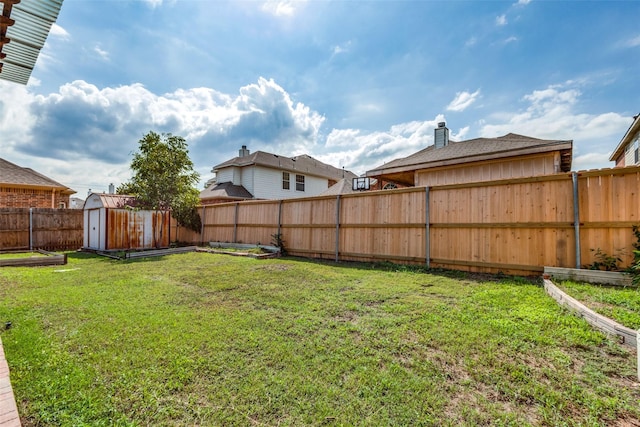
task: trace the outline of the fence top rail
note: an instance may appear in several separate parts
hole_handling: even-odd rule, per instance
[[[613,168],[601,169],[597,169],[578,171],[577,173],[579,177],[591,177],[611,175],[622,175],[640,173],[640,165],[632,165],[634,166],[617,167]]]
[[[433,190],[446,190],[466,188],[473,188],[493,186],[549,182],[554,181],[566,181],[571,184],[572,177],[575,173],[579,178],[602,176],[635,174],[640,173],[640,166],[628,166],[624,167],[597,169],[566,172],[562,173],[530,177],[512,178],[493,180],[429,186]],[[335,200],[339,197],[344,198],[364,197],[391,194],[396,194],[418,192],[425,192],[425,186],[418,187],[412,187],[384,190],[372,190],[360,192],[337,195],[317,196],[285,199],[267,200],[268,199],[235,201],[208,205],[200,205],[200,208],[204,208],[220,206],[225,206],[259,204],[268,204],[291,203],[322,200]]]

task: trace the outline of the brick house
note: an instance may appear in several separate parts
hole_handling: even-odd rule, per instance
[[[75,191],[29,168],[24,168],[0,158],[0,208],[69,208],[70,197]]]

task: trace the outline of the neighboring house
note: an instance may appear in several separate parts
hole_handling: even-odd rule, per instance
[[[21,208],[69,208],[70,196],[77,192],[29,168],[24,168],[0,158],[0,207]]]
[[[71,209],[83,209],[83,206],[85,202],[86,201],[82,199],[77,197],[71,197],[70,199],[69,206],[67,206]]]
[[[629,128],[616,148],[613,152],[609,160],[615,162],[615,167],[621,167],[635,165],[639,165],[640,163],[639,155],[640,135],[640,113],[633,118],[634,120]]]
[[[442,185],[554,174],[571,171],[573,140],[543,140],[511,133],[497,138],[479,138],[457,142],[449,141],[449,131],[443,121],[435,130],[435,144],[404,158],[397,159],[366,172],[366,176],[378,179],[377,189],[404,187]]]
[[[210,181],[208,187],[200,193],[201,204],[208,204],[239,200],[254,199],[284,199],[317,196],[345,177],[349,181],[357,176],[351,172],[337,168],[319,161],[307,155],[302,155],[290,158],[260,151],[251,154],[245,145],[241,147],[238,156],[214,167],[212,171],[216,174],[215,182]]]

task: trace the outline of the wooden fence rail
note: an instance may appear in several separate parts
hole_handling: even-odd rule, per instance
[[[568,173],[548,176],[440,186],[366,192],[357,194],[276,201],[252,201],[202,206],[203,226],[201,233],[193,233],[173,224],[171,234],[176,240],[191,244],[202,244],[210,241],[269,244],[274,234],[281,234],[289,254],[338,260],[389,261],[482,272],[502,272],[512,274],[540,274],[545,266],[578,268],[596,261],[596,251],[622,258],[621,266],[627,266],[632,259],[633,225],[640,224],[640,166]]]
[[[198,233],[177,226],[174,219],[170,230],[171,241],[197,245],[212,241],[269,245],[276,234],[280,235],[288,252],[293,255],[336,260],[387,261],[482,272],[503,272],[509,274],[541,274],[544,266],[578,268],[596,261],[597,252],[620,257],[622,268],[632,261],[633,225],[640,224],[640,166],[568,173],[549,176],[475,183],[365,192],[356,194],[298,199],[241,202],[201,206],[202,230]],[[83,242],[83,212],[78,210],[35,209],[0,209],[0,250],[30,249],[64,250],[81,248]]]
[[[0,208],[0,250],[26,250],[33,249],[56,250],[74,250],[80,248],[83,243],[83,211],[70,209],[18,208]]]

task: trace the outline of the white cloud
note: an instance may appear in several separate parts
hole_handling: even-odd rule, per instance
[[[456,96],[446,108],[447,110],[459,112],[463,111],[476,101],[480,93],[479,89],[473,93],[470,93],[466,91],[456,93]]]
[[[338,167],[344,166],[355,173],[360,174],[365,172],[392,160],[412,154],[433,144],[433,131],[438,122],[444,121],[443,115],[439,115],[432,121],[415,121],[397,124],[393,126],[387,131],[380,131],[368,133],[363,133],[359,130],[353,129],[333,129],[328,136],[325,145],[318,148],[322,151],[314,155],[320,160]]]
[[[136,150],[139,139],[150,130],[183,136],[188,142],[191,156],[198,170],[210,171],[211,167],[233,156],[241,145],[247,145],[254,151],[259,149],[284,155],[311,154],[318,146],[319,130],[325,118],[303,104],[292,100],[289,94],[272,80],[261,78],[257,82],[242,87],[236,95],[225,94],[208,88],[183,89],[161,95],[154,94],[140,84],[101,89],[85,81],[76,81],[61,86],[57,92],[38,96],[30,94],[28,87],[3,83],[0,90],[11,102],[10,106],[0,100],[0,134],[2,138],[2,157],[26,167],[31,167],[82,193],[90,186],[95,190],[98,183],[115,181],[116,185],[126,180],[131,154]],[[66,163],[68,167],[58,167],[56,173],[47,174],[51,164],[60,165]]]
[[[507,23],[507,19],[505,14],[498,16],[495,21],[497,26],[505,26]]]
[[[596,152],[588,153],[574,157],[572,167],[573,170],[580,170],[599,169],[603,167],[603,165],[607,165],[608,167],[612,167],[613,165],[609,160],[610,154],[611,156],[611,151],[605,153],[598,153]]]
[[[333,50],[333,54],[334,56],[340,54],[349,52],[352,43],[353,42],[349,41],[341,45],[338,45],[334,46]]]
[[[144,2],[148,4],[153,8],[155,8],[161,6],[163,2],[163,0],[143,0]]]
[[[104,50],[99,46],[95,46],[94,48],[94,52],[96,52],[103,60],[107,61],[110,59],[109,54],[110,53]]]
[[[608,155],[615,147],[630,124],[630,118],[617,113],[609,112],[598,114],[587,114],[576,111],[580,101],[581,92],[569,82],[561,85],[553,85],[541,90],[536,90],[524,96],[523,101],[529,103],[524,111],[499,113],[487,118],[480,131],[480,136],[495,137],[510,133],[516,133],[543,139],[574,141],[574,161],[573,169],[611,167],[612,165],[608,160]]]
[[[520,5],[527,5],[532,1],[530,0],[518,0],[517,4]]]
[[[53,23],[52,25],[49,33],[51,36],[59,38],[63,40],[67,40],[71,38],[70,34],[62,27],[56,23]]]
[[[514,36],[511,36],[504,40],[503,44],[507,44],[518,41],[518,38]]]
[[[262,6],[262,10],[275,16],[293,16],[295,13],[297,8],[306,1],[304,0],[299,0],[295,1],[291,0],[267,0]]]
[[[627,47],[636,47],[640,46],[640,35],[637,36],[628,40],[626,44]]]
[[[477,43],[477,38],[474,35],[465,42],[465,45],[466,47],[470,47],[476,45]]]

